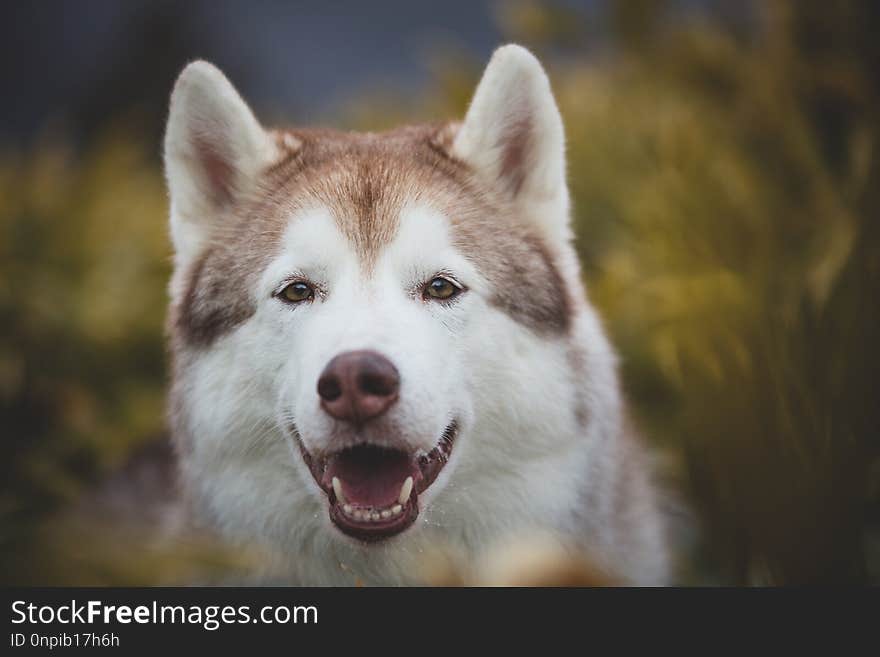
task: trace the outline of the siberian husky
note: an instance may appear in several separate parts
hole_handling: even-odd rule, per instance
[[[510,44],[494,52],[462,122],[404,127],[384,133],[353,133],[319,129],[265,130],[222,72],[204,61],[188,64],[173,89],[164,150],[175,261],[168,326],[173,364],[170,422],[189,507],[195,518],[235,546],[256,543],[266,549],[265,573],[295,584],[421,584],[423,558],[441,545],[475,561],[504,538],[552,535],[624,583],[663,584],[671,576],[666,531],[644,450],[627,429],[613,350],[584,292],[570,226],[563,125],[545,72],[529,50]]]

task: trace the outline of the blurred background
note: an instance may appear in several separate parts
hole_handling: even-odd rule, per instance
[[[590,293],[621,353],[623,378],[638,424],[662,457],[664,475],[693,508],[700,532],[683,554],[681,582],[700,584],[880,583],[880,39],[880,2],[673,0],[365,2],[85,1],[2,2],[0,30],[0,567],[5,584],[146,584],[172,580],[191,555],[137,556],[136,547],[96,528],[65,533],[60,520],[93,486],[163,435],[166,370],[163,330],[170,256],[159,146],[172,82],[187,60],[202,57],[220,65],[267,125],[315,123],[363,130],[461,115],[492,48],[511,40],[531,47],[547,67],[566,123],[578,245]]]

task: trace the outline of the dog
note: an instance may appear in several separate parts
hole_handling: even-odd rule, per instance
[[[265,130],[221,71],[200,60],[185,67],[172,92],[164,149],[174,259],[168,325],[172,370],[168,417],[190,514],[231,545],[259,544],[266,552],[253,576],[302,585],[424,584],[424,559],[442,547],[475,564],[503,541],[548,535],[617,583],[663,585],[671,576],[670,542],[647,450],[627,426],[614,351],[585,293],[571,229],[563,125],[547,76],[537,58],[517,44],[495,50],[462,121],[404,127],[381,133],[354,133],[320,129]]]

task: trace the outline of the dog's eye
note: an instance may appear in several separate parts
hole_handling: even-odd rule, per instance
[[[289,284],[280,291],[279,296],[282,300],[293,303],[297,303],[308,300],[314,297],[314,289],[305,282],[299,281]]]
[[[428,282],[424,289],[423,296],[426,299],[449,300],[461,292],[461,288],[449,280],[443,277],[436,277]]]

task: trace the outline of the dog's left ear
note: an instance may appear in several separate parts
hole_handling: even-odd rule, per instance
[[[451,151],[452,155],[470,164],[491,184],[500,185],[511,198],[527,203],[564,203],[563,222],[567,222],[567,193],[565,176],[564,132],[561,118],[555,102],[547,76],[537,59],[526,49],[517,45],[506,45],[495,51],[476,90],[465,118],[454,140]]]
[[[197,61],[188,65],[179,76],[172,94],[164,147],[165,169],[172,204],[171,223],[172,237],[179,260],[187,260],[197,255],[212,235],[223,230],[228,209],[247,196],[252,190],[260,172],[277,156],[276,145],[269,133],[263,129],[247,105],[224,75],[215,66],[203,61]]]

